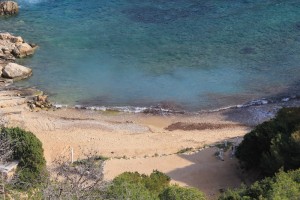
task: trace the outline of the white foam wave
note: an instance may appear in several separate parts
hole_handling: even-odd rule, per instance
[[[109,111],[123,112],[130,113],[142,113],[163,114],[198,114],[210,112],[217,112],[232,109],[241,108],[245,108],[255,106],[265,105],[268,104],[277,103],[290,101],[290,100],[299,98],[298,96],[294,95],[295,96],[282,97],[284,98],[276,99],[259,99],[250,101],[243,104],[232,105],[219,108],[210,110],[193,111],[191,112],[179,110],[166,109],[159,106],[142,107],[126,106],[113,106],[109,107],[103,106],[92,106],[76,105],[70,108],[89,110],[98,111],[104,111],[102,112]],[[63,108],[67,108],[70,106],[66,105],[56,104],[53,106],[58,109]]]
[[[77,105],[73,108],[78,109],[82,109],[98,111],[113,111],[122,112],[135,113],[139,113],[143,112],[148,108],[144,107],[133,107],[129,106],[119,107],[113,107],[97,106],[89,106]]]

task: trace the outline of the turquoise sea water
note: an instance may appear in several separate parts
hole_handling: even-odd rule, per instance
[[[34,56],[17,62],[33,68],[34,74],[30,79],[17,84],[24,86],[35,86],[51,94],[52,100],[64,104],[76,105],[115,106],[151,106],[161,104],[166,104],[187,110],[213,109],[229,105],[240,104],[255,99],[283,94],[299,94],[300,64],[300,0],[109,0],[18,0],[20,7],[20,15],[9,18],[0,17],[0,31],[7,31],[22,36],[28,41],[37,43],[40,47]]]

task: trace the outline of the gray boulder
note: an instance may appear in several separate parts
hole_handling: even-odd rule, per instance
[[[28,77],[32,74],[32,70],[30,68],[26,67],[23,66],[15,63],[9,63],[3,67],[2,72],[2,77],[4,78],[8,78],[16,80],[19,80],[24,79]]]
[[[19,10],[18,5],[16,2],[10,1],[3,1],[5,2],[0,2],[0,15],[12,15],[17,14]]]

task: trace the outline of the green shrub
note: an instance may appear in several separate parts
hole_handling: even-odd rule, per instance
[[[166,175],[160,172],[155,170],[149,176],[142,174],[137,173],[139,172],[126,172],[120,175],[114,179],[111,186],[108,191],[109,197],[120,199],[158,199],[158,194],[162,192],[165,188],[169,186],[170,178]],[[143,195],[140,198],[139,195]]]
[[[126,199],[135,200],[204,200],[205,198],[202,192],[196,189],[192,188],[186,188],[180,187],[176,185],[170,187],[170,178],[166,175],[158,171],[153,171],[149,176],[135,172],[126,172],[120,175],[113,180],[112,184],[109,188],[107,194],[108,199],[128,200]]]
[[[277,114],[276,118],[258,125],[253,131],[245,135],[243,142],[239,146],[237,150],[236,157],[240,160],[242,165],[247,169],[257,169],[261,171],[264,176],[272,176],[281,168],[286,171],[293,169],[298,169],[300,166],[300,108],[283,108]]]
[[[155,170],[150,174],[149,178],[147,178],[143,181],[146,183],[144,183],[146,188],[153,193],[159,194],[161,192],[169,185],[171,178],[166,175],[165,174],[160,172],[156,170]]]
[[[8,136],[15,143],[13,149],[13,159],[19,160],[18,171],[18,175],[19,177],[18,182],[18,186],[22,188],[30,187],[34,186],[40,182],[41,180],[45,178],[46,174],[46,162],[43,153],[42,143],[40,141],[33,133],[23,130],[19,128],[4,128],[0,131]]]
[[[140,199],[147,200],[158,200],[157,195],[150,192],[145,186],[139,182],[135,183],[129,182],[113,182],[113,183],[109,188],[107,192],[107,199],[111,199],[126,200],[128,199],[133,200],[142,200]]]
[[[271,178],[269,177],[261,181],[256,182],[249,187],[243,186],[239,189],[231,190],[226,191],[223,195],[220,196],[219,200],[250,200],[254,199],[261,200],[299,200],[300,194],[300,169],[297,170],[286,172],[281,171]]]
[[[176,185],[172,185],[174,186],[170,186],[163,191],[159,196],[160,200],[205,200],[205,197],[203,193],[198,190],[194,188],[188,188],[180,187]]]

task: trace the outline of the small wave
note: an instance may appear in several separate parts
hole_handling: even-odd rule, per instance
[[[129,113],[136,113],[157,114],[197,114],[223,111],[232,109],[245,108],[254,106],[258,106],[277,103],[282,103],[290,101],[294,99],[298,99],[299,97],[295,95],[292,96],[269,99],[263,98],[250,101],[243,104],[233,105],[223,107],[215,109],[208,110],[194,111],[191,112],[182,110],[169,109],[159,105],[155,106],[145,107],[123,106],[92,106],[76,105],[72,107],[72,105],[70,108],[97,111],[104,111],[102,112],[111,111]],[[69,105],[55,104],[54,103],[54,107],[58,109],[65,108],[69,108]]]
[[[146,107],[134,107],[130,106],[118,107],[114,107],[98,106],[89,106],[77,105],[73,107],[76,109],[83,109],[87,110],[102,111],[114,111],[121,112],[136,113],[140,113],[147,109]]]
[[[17,2],[19,3],[20,7],[23,7],[24,4],[24,6],[28,5],[28,6],[37,4],[48,1],[46,0],[18,0]]]
[[[241,104],[229,106],[219,108],[210,110],[204,110],[199,112],[199,113],[212,112],[217,112],[232,109],[241,108],[245,108],[254,106],[258,106],[277,103],[282,103],[290,101],[294,99],[296,99],[300,98],[296,95],[292,95],[290,96],[278,98],[274,97],[276,98],[265,99],[267,98],[258,99],[247,102],[243,104]]]
[[[53,104],[53,107],[57,109],[68,108],[69,106],[68,105],[58,104]]]
[[[35,4],[40,3],[46,1],[44,0],[19,0],[20,3],[22,3]]]
[[[158,106],[144,107],[125,106],[105,107],[107,106],[89,106],[77,105],[73,107],[76,109],[80,109],[98,111],[112,111],[130,113],[137,113],[156,114],[182,114],[187,113],[187,112],[179,110],[175,110],[162,108]]]

